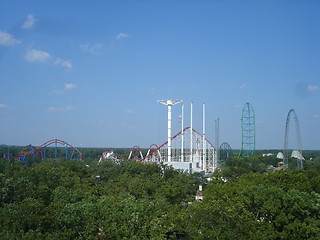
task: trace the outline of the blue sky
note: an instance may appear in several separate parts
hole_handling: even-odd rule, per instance
[[[56,137],[76,146],[89,147],[130,147],[135,145],[146,147],[154,143],[159,145],[166,140],[167,116],[166,107],[157,103],[157,99],[181,99],[185,104],[185,125],[190,126],[190,101],[194,101],[194,129],[202,132],[202,103],[206,102],[206,125],[207,137],[214,143],[214,120],[220,118],[220,142],[226,141],[234,148],[241,148],[241,120],[242,106],[247,102],[252,103],[256,116],[256,144],[258,149],[283,148],[286,116],[291,108],[295,109],[300,122],[303,149],[320,149],[320,1],[165,1],[49,1],[45,0],[33,1],[0,0],[0,143],[14,145],[40,144]],[[173,134],[180,131],[179,119],[181,104],[173,107]],[[296,141],[292,133],[289,143]],[[290,125],[294,130],[294,121]]]

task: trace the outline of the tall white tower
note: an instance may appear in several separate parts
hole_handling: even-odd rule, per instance
[[[167,106],[168,106],[168,162],[171,162],[171,117],[172,106],[181,102],[181,100],[172,100],[164,99],[162,100],[158,100],[158,102]]]
[[[182,103],[181,116],[181,162],[184,162],[184,103]]]
[[[191,108],[190,112],[191,116],[190,121],[190,161],[193,162],[193,101],[191,101],[190,104]]]
[[[203,103],[203,144],[202,161],[202,167],[204,171],[207,171],[207,162],[206,157],[207,159],[206,152],[206,147],[207,149],[206,145],[205,128],[205,103]]]

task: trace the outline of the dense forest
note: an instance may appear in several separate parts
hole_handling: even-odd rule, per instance
[[[0,159],[0,239],[153,239],[287,239],[319,239],[320,233],[320,156],[313,152],[312,158],[304,162],[305,170],[295,169],[295,159],[290,160],[291,169],[285,170],[267,171],[269,165],[277,166],[277,160],[274,156],[264,157],[258,155],[246,158],[235,157],[227,159],[221,171],[215,172],[209,179],[198,173],[188,174],[162,164],[147,164],[131,160],[122,160],[117,162],[107,161],[98,164],[97,159],[71,160],[55,160],[51,159],[31,161],[24,164],[14,160]],[[203,186],[204,201],[196,201],[195,197],[199,185]]]

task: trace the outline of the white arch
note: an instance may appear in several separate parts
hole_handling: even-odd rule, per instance
[[[288,168],[288,160],[289,156],[288,151],[288,146],[289,132],[290,118],[293,113],[294,116],[295,124],[296,128],[297,146],[296,152],[297,151],[301,154],[298,154],[302,156],[302,145],[301,136],[300,127],[297,115],[294,110],[295,109],[291,109],[288,113],[286,121],[285,133],[284,150],[284,164],[285,168]],[[303,167],[303,157],[297,159],[297,167],[302,169]]]

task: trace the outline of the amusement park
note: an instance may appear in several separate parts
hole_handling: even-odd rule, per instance
[[[1,84],[0,105],[0,240],[262,240],[320,240],[320,66],[320,0],[204,1],[187,0],[163,1],[100,1],[0,0],[0,78]]]
[[[244,239],[251,235],[248,239],[255,239],[259,235],[263,239],[274,239],[268,235],[281,236],[301,235],[300,228],[304,228],[302,238],[291,239],[319,239],[319,174],[320,168],[318,151],[314,161],[304,150],[304,156],[310,157],[307,162],[302,154],[301,136],[298,118],[293,108],[288,112],[285,125],[284,145],[282,150],[264,153],[256,149],[256,138],[255,113],[251,104],[246,102],[242,108],[241,127],[241,149],[233,150],[228,142],[219,143],[220,119],[215,120],[215,138],[213,143],[207,139],[206,128],[206,104],[202,103],[202,131],[195,129],[193,119],[193,101],[190,102],[190,126],[185,126],[185,104],[181,100],[165,99],[157,101],[167,108],[167,130],[168,138],[161,145],[152,144],[148,149],[135,146],[130,149],[101,149],[77,148],[68,142],[58,139],[53,139],[37,146],[28,145],[22,148],[10,146],[1,147],[3,157],[0,161],[0,236],[10,240],[13,235],[17,239],[225,239]],[[181,130],[172,135],[172,107],[178,109],[179,103],[181,108]],[[297,148],[293,149],[289,146],[290,124],[293,118],[295,126]],[[297,224],[301,227],[292,231]],[[242,232],[240,238],[238,228]],[[311,222],[306,226],[305,221]]]
[[[216,171],[220,171],[223,167],[224,161],[230,157],[249,157],[256,154],[256,134],[255,113],[251,104],[247,101],[243,106],[241,120],[241,149],[237,150],[233,150],[229,143],[224,140],[220,145],[219,138],[219,118],[214,121],[215,129],[214,143],[209,140],[206,136],[206,104],[202,102],[202,127],[201,132],[193,127],[193,101],[190,101],[190,126],[185,126],[185,104],[182,100],[172,99],[163,99],[156,101],[167,107],[167,140],[160,144],[151,144],[149,148],[145,149],[135,146],[119,155],[115,149],[100,150],[100,155],[96,160],[100,163],[106,160],[116,161],[121,159],[126,160],[133,159],[140,162],[147,163],[163,163],[171,166],[176,169],[182,170],[189,173],[199,172],[205,174],[211,174]],[[83,154],[80,149],[63,140],[57,139],[51,139],[40,145],[34,146],[30,144],[25,146],[16,154],[10,154],[9,150],[2,156],[7,160],[12,159],[25,163],[30,159],[35,159],[42,160],[46,159],[83,160]],[[287,115],[285,126],[284,146],[282,151],[278,152],[277,157],[282,168],[288,168],[288,159],[292,158],[296,159],[296,168],[303,169],[304,158],[302,154],[302,142],[298,117],[294,109],[290,109]],[[181,108],[181,130],[172,135],[172,107],[178,108],[179,103]],[[296,136],[296,145],[295,149],[289,149],[289,139],[290,123],[292,116],[294,120]]]

